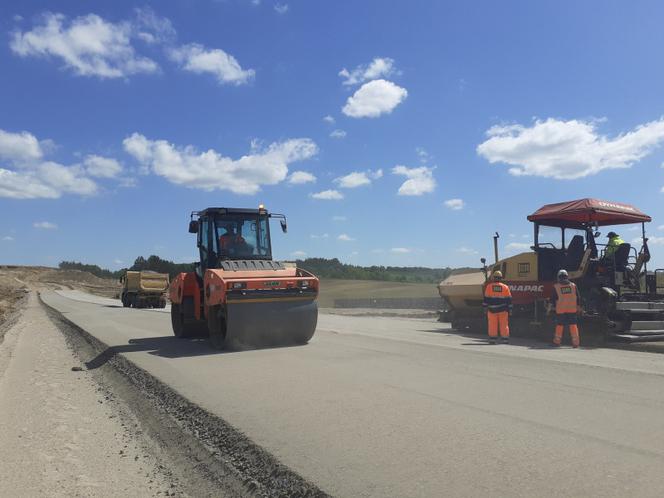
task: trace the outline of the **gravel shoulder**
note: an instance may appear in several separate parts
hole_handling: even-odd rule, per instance
[[[51,322],[39,303],[36,295],[32,293],[23,314],[8,332],[0,349],[0,486],[0,496],[167,496],[180,491],[177,484],[162,469],[163,465],[155,455],[154,444],[131,431],[140,425],[128,410],[117,403],[83,370],[79,370],[80,362],[66,345],[64,337]]]

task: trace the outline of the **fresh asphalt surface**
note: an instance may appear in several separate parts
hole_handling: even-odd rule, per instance
[[[42,292],[42,299],[72,321],[196,403],[225,419],[306,479],[338,496],[664,496],[664,355],[608,349],[550,349],[539,343],[516,339],[511,345],[488,346],[480,338],[459,336],[432,320],[354,317],[320,314],[317,332],[308,346],[227,353],[212,351],[204,340],[178,340],[172,336],[169,315],[165,310],[125,310],[117,302],[72,291]]]

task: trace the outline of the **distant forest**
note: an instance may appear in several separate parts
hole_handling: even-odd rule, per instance
[[[96,265],[92,265],[71,261],[64,261],[58,264],[60,269],[85,271],[101,278],[108,278],[119,279],[122,274],[127,270],[136,271],[148,270],[163,273],[168,273],[171,278],[182,272],[189,272],[194,270],[194,263],[175,263],[171,261],[165,260],[155,255],[152,255],[147,258],[140,256],[136,259],[131,267],[115,271],[104,269]]]
[[[470,268],[453,269],[449,267],[441,268],[413,267],[373,266],[368,267],[346,264],[341,262],[337,259],[315,258],[309,258],[296,261],[298,266],[311,272],[321,278],[361,280],[373,280],[418,283],[437,283],[453,273],[463,273],[477,270]]]
[[[311,272],[321,278],[360,280],[373,280],[414,283],[436,283],[453,273],[463,273],[477,270],[473,268],[463,268],[453,269],[448,267],[442,268],[410,267],[375,266],[366,267],[342,263],[338,259],[314,258],[308,258],[303,260],[297,260],[298,266]],[[118,279],[127,270],[137,271],[148,270],[169,274],[171,278],[182,272],[194,271],[194,263],[176,263],[162,259],[154,254],[146,258],[139,256],[131,267],[116,271],[111,271],[98,266],[71,261],[64,261],[59,264],[60,269],[85,271],[102,278],[109,278]]]

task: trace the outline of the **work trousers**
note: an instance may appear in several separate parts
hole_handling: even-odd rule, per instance
[[[556,315],[556,322],[555,333],[553,343],[557,345],[561,345],[564,327],[564,326],[568,325],[573,347],[579,347],[580,343],[579,332],[577,324],[576,313],[563,313]]]
[[[508,311],[495,312],[487,311],[488,327],[488,334],[490,338],[496,338],[500,332],[501,338],[509,338],[509,325],[508,323],[509,315]]]

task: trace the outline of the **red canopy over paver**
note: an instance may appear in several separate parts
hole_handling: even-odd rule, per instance
[[[528,216],[528,220],[542,225],[553,226],[576,226],[589,223],[600,226],[647,222],[651,222],[651,217],[642,212],[633,206],[622,203],[587,198],[571,201],[545,205],[534,213]]]

